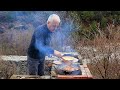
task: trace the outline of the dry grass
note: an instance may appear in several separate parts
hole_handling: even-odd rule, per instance
[[[28,46],[29,46],[30,41],[32,36],[33,30],[31,27],[30,30],[20,31],[22,30],[6,30],[6,32],[2,34],[0,34],[0,55],[26,55]],[[0,78],[7,79],[8,79],[14,74],[19,74],[23,73],[20,61],[17,65],[15,62],[9,61],[3,61],[1,58],[0,60]]]
[[[96,38],[93,40],[85,40],[81,41],[77,47],[77,51],[79,51],[79,52],[83,57],[83,61],[89,60],[88,65],[90,70],[94,77],[94,78],[99,79],[120,79],[120,28],[118,27],[114,28],[109,26],[107,28],[109,32],[109,33],[110,34],[104,33],[100,36],[98,37],[97,35]],[[107,37],[106,38],[106,34],[109,36]]]
[[[84,61],[89,58],[90,62],[88,65],[90,70],[94,77],[94,78],[101,79],[120,79],[120,42],[120,26],[114,27],[112,25],[108,25],[108,26],[106,29],[107,32],[103,32],[103,30],[100,30],[99,26],[98,29],[100,36],[96,35],[95,39],[94,40],[90,40],[85,38],[81,40],[77,37],[77,35],[69,41],[69,38],[67,38],[68,42],[69,42],[74,45],[74,47],[82,56]],[[5,55],[26,55],[27,49],[29,45],[33,33],[33,29],[31,29],[29,30],[22,31],[16,30],[9,30],[3,34],[0,35],[0,54]],[[1,59],[0,64],[0,70],[2,70],[2,76],[5,76],[5,78],[9,78],[8,73],[11,75],[11,71],[10,72],[9,67],[11,67],[11,64],[7,62],[3,62]],[[54,40],[56,39],[54,37],[53,41],[54,41],[53,45],[55,45],[52,47],[58,48],[58,45],[55,44],[59,41]],[[11,68],[14,69],[13,67]],[[12,72],[13,73],[14,70]]]
[[[32,36],[33,30],[27,30],[23,31],[15,30],[9,30],[3,34],[0,35],[1,36],[0,39],[1,43],[0,41],[0,53],[3,55],[26,55],[27,49],[28,47]]]
[[[0,79],[9,79],[12,75],[16,73],[16,67],[15,63],[8,61],[3,61],[0,57]]]

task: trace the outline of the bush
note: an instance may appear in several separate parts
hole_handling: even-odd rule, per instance
[[[93,21],[94,16],[95,16],[93,11],[83,11],[80,16],[80,18],[84,21],[89,23],[89,21],[90,23],[92,19]]]
[[[1,11],[0,14],[0,22],[10,22],[14,20],[15,19],[11,16],[12,12],[8,11]]]
[[[101,28],[105,28],[107,25],[107,19],[104,17],[103,17],[100,24],[101,24]]]
[[[31,39],[32,37],[33,30],[20,31],[16,30],[10,30],[6,32],[1,35],[0,40],[1,40],[0,45],[1,49],[0,47],[0,53],[3,55],[26,55],[27,54],[27,50]]]
[[[119,37],[120,39],[120,34],[116,33],[115,35],[114,33],[114,38],[110,39],[106,38],[106,36],[99,37],[95,37],[95,39],[91,40],[84,40],[83,42],[81,41],[76,47],[76,49],[80,54],[83,58],[83,62],[88,62],[88,66],[92,74],[95,79],[120,79],[120,53],[119,55],[120,51],[120,44]]]
[[[16,73],[16,67],[15,63],[8,61],[6,61],[0,60],[0,79],[10,79],[11,76]]]

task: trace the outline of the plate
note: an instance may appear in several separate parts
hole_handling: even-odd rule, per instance
[[[54,64],[62,64],[62,62],[60,61],[53,61]]]

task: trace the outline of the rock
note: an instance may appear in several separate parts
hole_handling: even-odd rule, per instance
[[[57,75],[55,71],[51,71],[51,76],[56,76]]]
[[[50,79],[52,77],[50,76],[40,76],[42,80],[43,79]]]
[[[15,26],[12,28],[19,30],[24,30],[28,29],[28,27],[24,25],[17,25],[19,26]]]

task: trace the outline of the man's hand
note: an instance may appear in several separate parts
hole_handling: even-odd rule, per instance
[[[60,58],[62,58],[62,56],[61,52],[60,52],[56,50],[54,50],[54,55]]]
[[[64,59],[62,54],[60,54],[62,53],[56,50],[54,50],[54,55],[60,58],[61,58],[64,63],[67,63],[66,59],[65,61]]]

